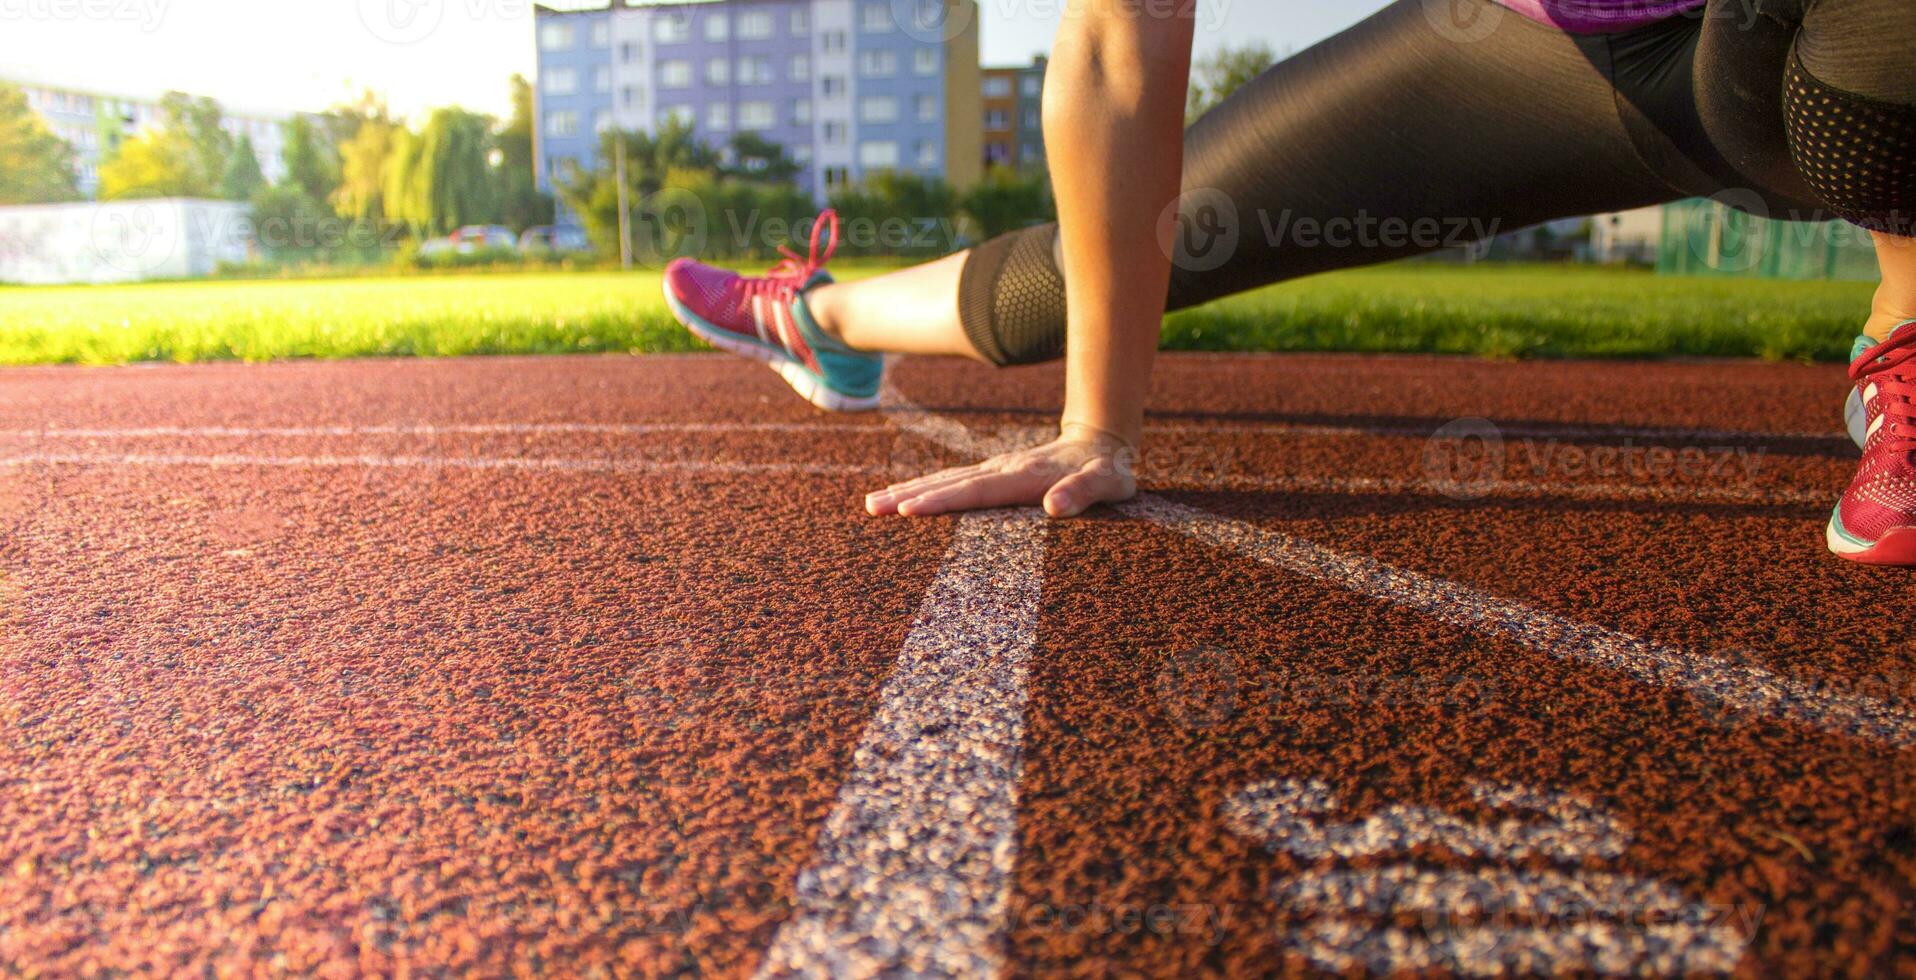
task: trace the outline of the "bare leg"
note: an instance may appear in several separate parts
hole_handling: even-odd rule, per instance
[[[805,293],[805,304],[822,330],[857,351],[960,356],[983,360],[966,335],[958,311],[959,282],[969,252],[960,252],[931,262],[868,279],[822,286]]]
[[[1886,339],[1894,328],[1916,318],[1916,240],[1880,233],[1873,233],[1882,274],[1882,282],[1875,296],[1872,313],[1864,329],[1866,335],[1879,342]]]

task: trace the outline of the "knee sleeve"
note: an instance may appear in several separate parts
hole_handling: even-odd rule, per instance
[[[1785,88],[1785,98],[1789,149],[1797,168],[1830,210],[1845,219],[1870,230],[1905,236],[1916,236],[1916,107],[1878,101],[1827,85],[1806,71],[1800,59],[1792,59]]]
[[[960,277],[959,316],[968,338],[983,357],[1000,366],[1031,364],[1055,359],[1063,355],[1066,331],[1065,283],[1053,256],[1057,225],[1047,224],[1002,235],[973,248]]]

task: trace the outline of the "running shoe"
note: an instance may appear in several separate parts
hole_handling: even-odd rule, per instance
[[[839,220],[829,208],[813,224],[808,255],[803,257],[781,246],[784,258],[764,276],[750,277],[682,258],[670,263],[664,273],[664,292],[671,310],[690,331],[716,348],[768,363],[802,398],[827,411],[860,411],[876,409],[883,372],[883,355],[855,351],[825,334],[813,319],[803,299],[806,291],[833,281],[824,268],[838,245]]]
[[[1854,384],[1845,413],[1851,435],[1864,452],[1859,471],[1835,509],[1825,533],[1829,548],[1839,556],[1862,563],[1889,565],[1916,565],[1916,320],[1901,325],[1882,344],[1861,336],[1854,347],[1850,376]]]

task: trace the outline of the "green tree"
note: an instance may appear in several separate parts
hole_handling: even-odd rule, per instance
[[[1193,63],[1191,85],[1187,101],[1187,121],[1195,120],[1223,101],[1238,89],[1263,73],[1276,63],[1278,56],[1269,46],[1261,42],[1253,42],[1241,48],[1225,46]]]
[[[736,134],[729,143],[733,163],[725,170],[727,174],[744,180],[772,184],[791,184],[802,169],[799,164],[790,158],[782,145],[749,131]]]
[[[99,194],[109,200],[168,197],[217,197],[217,188],[198,169],[190,140],[180,131],[169,129],[154,129],[123,141],[116,152],[99,166]]]
[[[0,204],[30,204],[76,200],[80,197],[73,162],[73,148],[52,133],[29,107],[23,93],[16,87],[0,83],[0,161]]]
[[[193,196],[216,197],[234,145],[234,138],[222,126],[224,114],[219,102],[209,98],[194,98],[178,92],[169,92],[161,99],[163,129],[176,135],[181,142],[176,146],[188,156],[195,189]]]
[[[310,200],[320,201],[329,200],[339,184],[339,164],[336,151],[327,131],[310,116],[299,113],[284,123],[282,157],[286,167],[286,180],[299,187]]]
[[[675,171],[717,173],[719,155],[693,137],[691,128],[673,119],[654,134],[614,131],[602,134],[594,166],[589,169],[577,168],[554,179],[560,197],[579,218],[594,246],[605,254],[619,255],[617,232],[619,192],[615,175],[618,144],[625,144],[627,200],[637,213],[665,188],[667,176]]]
[[[492,147],[492,119],[457,108],[437,109],[417,135],[405,129],[397,130],[384,181],[384,205],[388,219],[405,223],[421,236],[445,234],[463,225],[497,222],[500,218],[495,179],[489,158]]]
[[[522,76],[515,74],[511,79],[513,110],[511,117],[494,139],[498,163],[495,172],[501,221],[516,231],[551,222],[553,215],[553,199],[538,189],[538,171],[534,153],[535,111],[532,85]]]
[[[393,119],[383,101],[368,91],[356,103],[336,108],[327,114],[334,134],[338,134],[339,182],[331,198],[334,209],[342,217],[384,223],[388,217],[385,207],[385,184],[397,137],[403,126]]]
[[[227,200],[250,201],[266,182],[250,138],[242,135],[236,142],[228,159],[226,168],[221,179],[221,196]]]
[[[839,212],[846,235],[840,251],[847,254],[867,255],[924,256],[942,254],[955,246],[950,230],[958,209],[958,196],[952,186],[938,179],[886,170],[867,175],[861,186],[839,189],[830,195],[831,206]]]
[[[959,208],[973,221],[980,240],[986,240],[1016,229],[1055,218],[1055,208],[1045,174],[1037,172],[1019,172],[1006,167],[991,167],[984,179],[959,195]]]

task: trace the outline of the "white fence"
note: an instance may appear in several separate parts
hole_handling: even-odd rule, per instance
[[[252,251],[252,225],[247,204],[232,202],[189,199],[158,199],[9,207],[0,208],[0,282],[22,284],[104,283],[203,276],[213,273],[221,262],[244,262]]]

